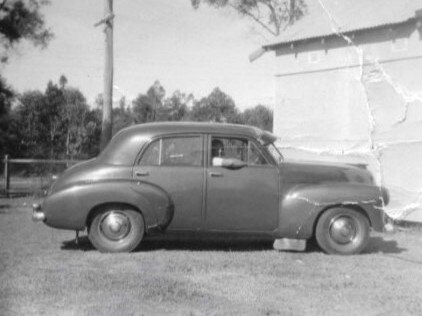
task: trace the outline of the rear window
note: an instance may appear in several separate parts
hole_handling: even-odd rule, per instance
[[[117,133],[112,139],[105,149],[101,152],[98,158],[101,162],[110,164],[119,165],[133,165],[135,161],[137,155],[142,147],[148,140],[145,136],[127,133],[123,132],[124,133]]]

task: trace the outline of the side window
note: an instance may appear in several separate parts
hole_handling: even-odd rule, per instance
[[[252,142],[247,139],[239,138],[212,137],[211,142],[211,162],[213,158],[232,158],[240,160],[247,163],[249,165],[264,165],[268,164],[265,158],[261,153],[255,143]]]
[[[154,141],[150,144],[144,153],[139,163],[139,165],[148,166],[153,166],[160,165],[160,161],[161,159],[160,155],[162,143],[162,139]]]
[[[163,138],[155,141],[150,144],[144,153],[138,165],[145,166],[201,166],[203,158],[202,151],[202,142],[200,136],[196,137],[181,137]]]

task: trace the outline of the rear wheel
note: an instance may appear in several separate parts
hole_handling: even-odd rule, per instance
[[[366,216],[359,212],[351,208],[343,207],[335,207],[327,210],[321,215],[317,223],[315,235],[318,245],[326,252],[330,254],[350,255],[360,253],[367,246],[369,239],[369,222]]]
[[[110,205],[99,208],[93,218],[89,227],[89,231],[88,236],[92,244],[101,252],[129,252],[133,250],[138,246],[142,239],[144,234],[144,222],[142,214],[135,210],[122,205]]]

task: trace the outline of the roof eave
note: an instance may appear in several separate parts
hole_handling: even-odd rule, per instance
[[[356,33],[363,32],[369,30],[381,29],[382,28],[400,25],[414,21],[418,18],[420,18],[420,12],[419,15],[417,13],[415,16],[403,21],[378,25],[370,27],[356,29],[350,30],[344,32],[332,33],[318,36],[296,39],[296,40],[274,43],[262,46],[262,49],[266,51],[275,50],[284,47],[291,47],[291,48],[304,42],[320,40],[329,38],[334,37],[349,36]]]

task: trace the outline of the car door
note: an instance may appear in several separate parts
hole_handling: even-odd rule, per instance
[[[173,219],[168,229],[183,230],[197,230],[201,228],[202,220],[203,191],[204,185],[204,157],[203,153],[204,139],[203,135],[183,135],[179,136],[163,137],[153,140],[143,151],[139,160],[133,171],[133,178],[151,183],[158,186],[168,193],[172,199],[174,203],[175,210]]]
[[[268,161],[258,143],[250,139],[241,137],[232,137],[210,136],[208,140],[208,151],[209,155],[207,164],[206,211],[206,230],[213,230],[243,232],[267,232],[276,229],[278,220],[279,200],[279,169]],[[247,166],[232,169],[216,165],[220,161],[228,158],[243,161]]]

